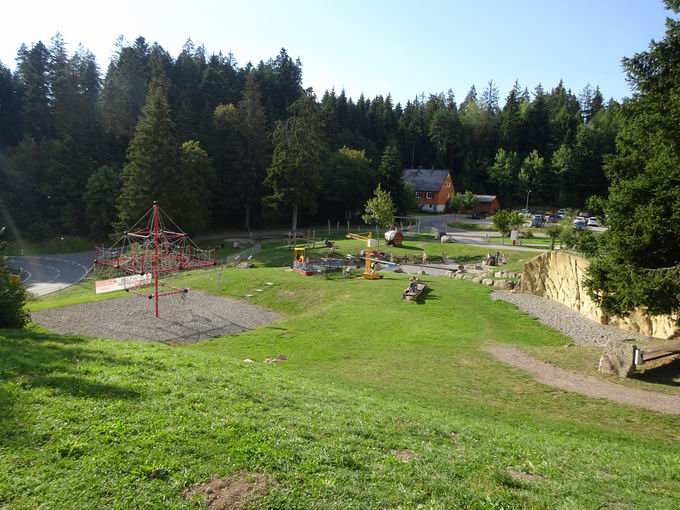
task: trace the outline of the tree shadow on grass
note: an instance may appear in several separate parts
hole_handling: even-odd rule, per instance
[[[457,256],[450,256],[457,262],[461,264],[476,262],[482,263],[484,256],[480,255],[461,255]],[[499,266],[497,270],[502,270],[502,266]]]
[[[129,387],[97,381],[97,370],[91,370],[91,364],[102,364],[108,366],[123,366],[138,365],[145,362],[137,360],[133,362],[123,357],[115,357],[91,344],[87,340],[77,337],[69,337],[23,330],[0,330],[0,445],[6,440],[17,441],[21,435],[30,436],[30,416],[22,416],[22,409],[31,401],[30,390],[41,387],[57,394],[78,398],[115,400],[140,398],[139,392]]]
[[[659,367],[648,369],[641,373],[635,374],[632,378],[650,383],[676,387],[680,387],[680,359],[676,359]]]

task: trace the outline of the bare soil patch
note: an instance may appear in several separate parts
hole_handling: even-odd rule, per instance
[[[545,478],[544,476],[523,471],[514,469],[509,469],[507,472],[508,476],[517,481],[528,481],[532,482],[544,480]]]
[[[211,510],[243,510],[257,498],[265,496],[275,485],[274,481],[267,475],[255,473],[241,473],[228,478],[215,478],[203,484],[198,484],[184,490],[182,495],[187,499],[192,499],[200,495]]]
[[[397,459],[403,462],[410,462],[416,458],[416,454],[408,449],[401,449],[392,451],[392,455]]]
[[[161,342],[172,345],[198,342],[203,339],[238,333],[271,323],[279,319],[278,314],[253,305],[236,300],[190,290],[185,296],[175,295],[161,298],[159,319],[155,318],[155,301],[139,295],[130,295],[120,298],[82,304],[68,307],[48,309],[32,314],[32,320],[49,330],[63,335],[77,335],[103,338],[140,340]]]
[[[607,399],[619,403],[642,408],[666,414],[680,414],[680,396],[671,395],[649,391],[636,389],[602,380],[591,376],[573,373],[554,366],[536,359],[513,347],[501,346],[488,346],[484,349],[502,362],[523,370],[529,373],[540,383],[592,397]]]

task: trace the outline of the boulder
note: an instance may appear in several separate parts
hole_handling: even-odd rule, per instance
[[[514,288],[514,284],[512,281],[503,279],[498,279],[500,280],[495,280],[493,284],[494,287],[503,290],[511,290]]]
[[[599,363],[599,372],[606,374],[616,374],[622,377],[630,377],[635,373],[634,354],[635,347],[632,340],[623,341],[609,340],[605,345]]]
[[[495,272],[494,275],[495,278],[502,278],[506,276],[506,273],[503,271],[497,271],[499,272]]]
[[[494,280],[490,278],[483,278],[480,283],[483,285],[490,286],[492,286],[494,282]]]
[[[482,280],[483,279],[479,277],[476,277],[472,278],[472,280],[474,283],[481,284]]]

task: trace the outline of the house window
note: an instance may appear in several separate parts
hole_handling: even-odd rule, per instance
[[[417,191],[416,192],[415,194],[416,198],[421,198],[421,192]]]
[[[447,179],[445,186],[446,188],[450,188],[451,186],[451,181],[450,183]]]
[[[428,199],[432,199],[433,197],[433,193],[431,192],[427,192],[426,194],[426,198]]]
[[[451,194],[449,192],[447,195],[447,200],[451,198]]]

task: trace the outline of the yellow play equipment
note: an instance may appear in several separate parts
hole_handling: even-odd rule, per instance
[[[372,234],[370,231],[366,236],[350,233],[345,236],[350,239],[362,240],[366,242],[366,247],[364,255],[365,265],[365,269],[360,277],[364,279],[371,280],[381,279],[381,277],[371,266],[372,259],[370,255],[370,251],[378,247],[377,240],[372,239]]]

